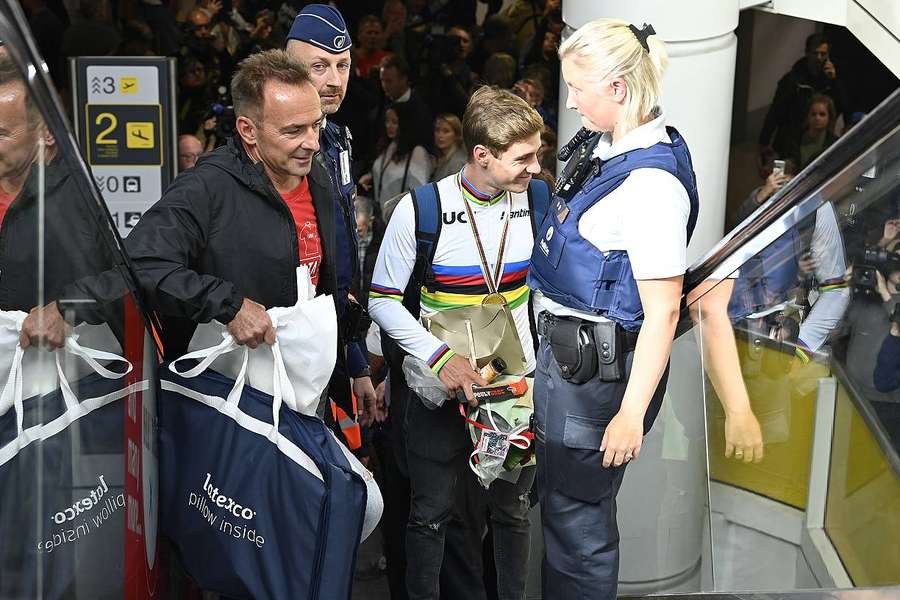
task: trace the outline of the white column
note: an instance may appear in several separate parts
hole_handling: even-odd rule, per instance
[[[689,262],[693,262],[722,238],[725,218],[726,193],[736,50],[736,37],[733,32],[738,22],[739,0],[691,0],[687,2],[668,0],[563,0],[563,15],[566,23],[575,29],[596,18],[616,18],[626,20],[640,27],[645,22],[652,24],[660,38],[666,42],[670,60],[663,84],[663,103],[669,125],[676,127],[688,142],[697,176],[701,208],[697,226],[688,252]],[[564,84],[561,80],[559,136],[562,145],[581,127],[577,113],[565,109],[566,93]]]

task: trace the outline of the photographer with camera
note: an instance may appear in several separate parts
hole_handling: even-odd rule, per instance
[[[234,136],[236,129],[236,118],[233,105],[229,91],[225,86],[220,86],[217,91],[218,95],[214,101],[210,103],[203,122],[204,151],[210,151],[227,143],[227,140]]]
[[[177,103],[178,133],[183,134],[190,134],[199,135],[203,130],[215,126],[205,122],[210,118],[210,109],[215,97],[210,89],[207,71],[203,61],[196,57],[189,56],[181,58],[178,62],[178,90]]]

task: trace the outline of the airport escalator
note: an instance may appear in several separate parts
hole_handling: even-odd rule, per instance
[[[891,388],[900,372],[900,357],[891,353],[900,331],[900,235],[900,94],[896,93],[769,200],[759,206],[688,272],[682,323],[673,349],[666,403],[623,485],[618,501],[621,542],[620,593],[627,598],[684,594],[691,598],[863,599],[897,597],[900,577],[900,391]],[[0,3],[0,99],[12,97],[16,103],[0,106],[0,130],[25,132],[23,147],[0,134],[0,205],[9,207],[0,226],[0,310],[14,325],[0,332],[15,336],[32,309],[38,308],[28,325],[38,341],[63,320],[71,326],[63,351],[26,351],[21,384],[0,395],[0,598],[179,598],[156,543],[155,373],[161,349],[122,244],[16,3]],[[535,512],[528,598],[540,598],[540,527]],[[357,581],[354,598],[383,598],[370,581]],[[0,354],[0,369],[9,374],[16,357]],[[91,412],[77,412],[88,399]],[[73,393],[61,393],[64,378]]]

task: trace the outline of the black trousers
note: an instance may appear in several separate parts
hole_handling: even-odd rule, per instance
[[[631,370],[633,354],[628,352],[624,379],[616,382],[603,382],[596,376],[580,386],[563,380],[546,338],[542,338],[538,353],[534,395],[538,484],[544,539],[542,582],[543,597],[571,600],[615,600],[617,590],[619,555],[619,536],[616,518],[616,497],[622,482],[627,463],[619,467],[602,467],[603,454],[599,449],[606,426],[619,410]],[[644,434],[648,432],[660,409],[668,374],[667,368],[652,399],[644,420]]]
[[[406,420],[410,391],[402,381],[402,372],[392,369],[389,383],[391,400],[388,419],[375,436],[373,442],[379,465],[378,477],[385,504],[380,530],[383,538],[389,588],[392,600],[408,600],[406,578],[407,563],[406,538],[410,512],[411,492],[407,459],[406,436]],[[478,483],[467,479],[466,484],[459,486],[451,517],[446,527],[443,562],[440,573],[441,600],[477,600],[483,597],[484,591],[480,548],[485,531],[487,506]]]
[[[412,495],[407,533],[407,592],[412,600],[436,600],[440,597],[464,600],[484,600],[487,596],[483,580],[482,557],[483,507],[487,507],[490,521],[497,578],[497,596],[502,600],[522,600],[524,596],[530,547],[529,494],[534,478],[534,468],[524,468],[515,483],[497,479],[487,490],[472,487],[474,475],[466,464],[473,445],[454,401],[431,411],[419,399],[412,399],[407,409],[407,456]]]

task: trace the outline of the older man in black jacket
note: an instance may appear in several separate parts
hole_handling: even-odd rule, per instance
[[[92,323],[108,320],[120,331],[121,319],[118,302],[127,291],[125,283],[112,268],[114,262],[107,239],[99,233],[90,202],[70,170],[69,165],[59,154],[55,139],[47,127],[17,68],[5,48],[0,47],[0,311],[21,310],[30,313],[23,323],[20,339],[23,347],[34,344],[56,348],[64,344],[67,326],[59,307],[63,300],[78,308],[73,315],[75,323],[87,320]],[[109,273],[103,280],[94,276],[101,273]]]
[[[232,96],[237,117],[237,134],[228,144],[201,158],[194,168],[181,174],[158,202],[142,218],[125,243],[152,304],[163,316],[179,317],[193,323],[215,320],[225,323],[237,342],[251,346],[274,342],[274,332],[266,308],[293,305],[297,298],[295,268],[301,264],[308,265],[319,293],[335,292],[334,249],[335,245],[334,198],[337,189],[317,154],[323,117],[319,97],[304,66],[279,49],[256,54],[243,61],[232,81]],[[190,336],[181,335],[173,347],[166,348],[169,357],[181,353]]]

